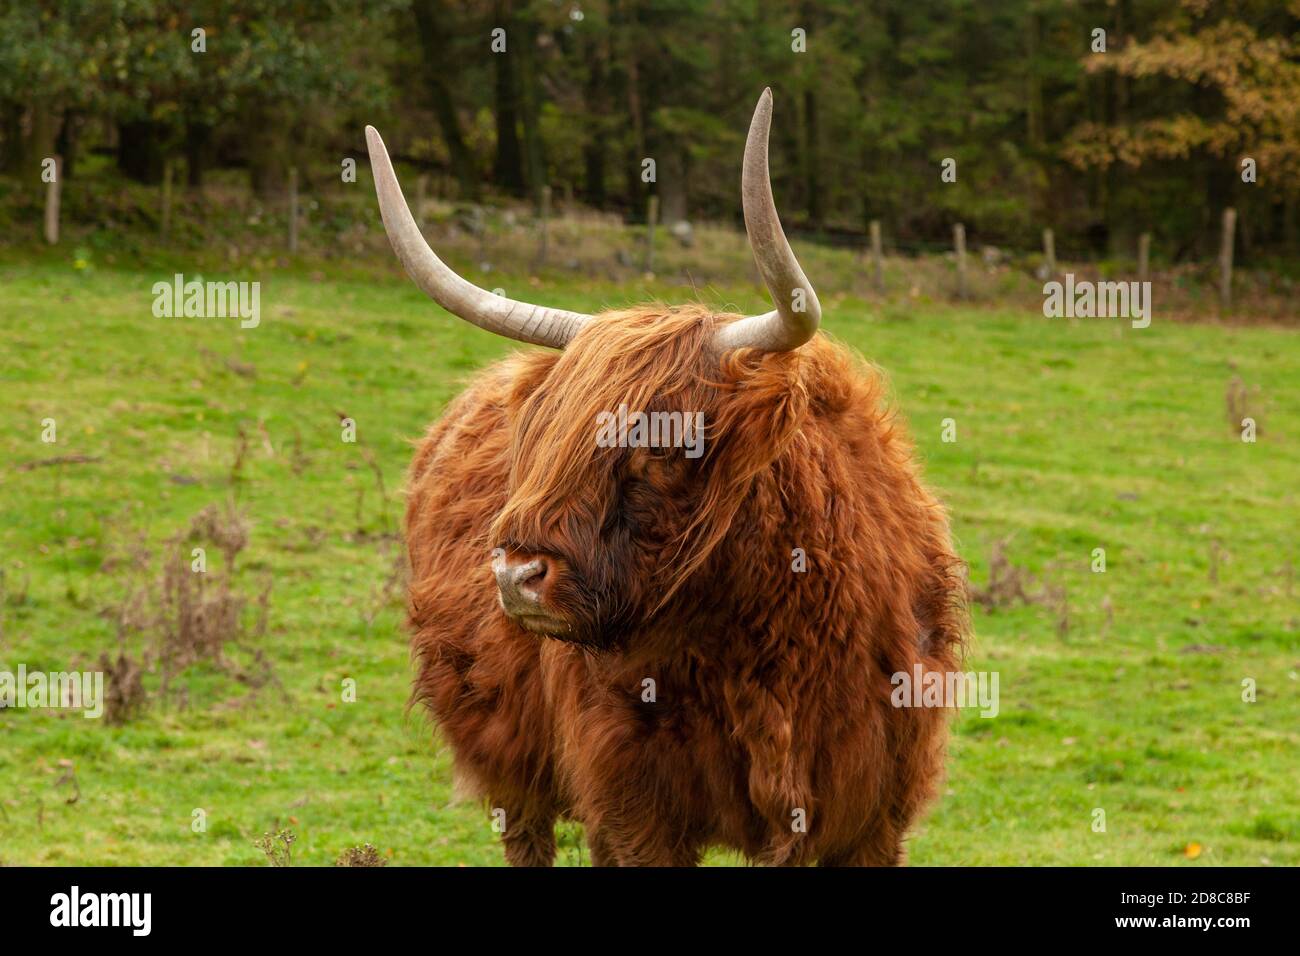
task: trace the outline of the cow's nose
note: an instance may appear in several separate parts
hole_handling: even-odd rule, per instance
[[[508,555],[498,554],[493,561],[493,570],[498,586],[502,606],[508,613],[515,614],[536,610],[540,605],[539,589],[549,570],[548,563],[544,557],[534,557],[526,561],[511,559]]]

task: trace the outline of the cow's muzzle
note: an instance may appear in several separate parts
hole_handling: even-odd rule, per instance
[[[492,569],[497,582],[500,605],[506,614],[525,629],[546,634],[560,634],[568,631],[568,625],[548,611],[544,602],[544,592],[555,572],[553,562],[545,556],[536,554],[524,555],[512,554],[498,547],[493,553]]]

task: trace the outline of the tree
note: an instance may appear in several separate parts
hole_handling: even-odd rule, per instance
[[[471,199],[477,198],[480,191],[476,164],[466,141],[447,77],[446,65],[452,52],[447,31],[452,27],[451,12],[441,0],[417,0],[411,5],[423,54],[425,81],[437,120],[450,155],[452,171],[456,178],[462,196]]]
[[[1099,169],[1112,173],[1150,169],[1164,184],[1177,183],[1180,189],[1153,206],[1149,197],[1134,197],[1125,211],[1141,205],[1144,219],[1161,219],[1179,225],[1183,233],[1210,241],[1215,218],[1223,205],[1247,201],[1293,208],[1300,185],[1300,66],[1295,17],[1300,14],[1300,2],[1292,1],[1290,24],[1263,5],[1214,4],[1200,0],[1183,0],[1159,20],[1150,39],[1128,43],[1120,50],[1090,56],[1085,62],[1090,75],[1116,76],[1142,90],[1133,107],[1114,122],[1089,121],[1078,124],[1065,143],[1062,154],[1079,169]],[[1247,157],[1255,161],[1260,178],[1247,194],[1242,188],[1240,162]],[[1188,194],[1208,198],[1209,202],[1189,202]],[[1254,15],[1255,24],[1241,19]]]

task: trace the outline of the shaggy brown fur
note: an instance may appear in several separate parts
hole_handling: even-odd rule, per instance
[[[421,444],[411,471],[406,533],[413,570],[409,618],[419,670],[414,695],[428,704],[454,751],[457,766],[505,816],[504,849],[512,865],[552,863],[556,816],[570,814],[586,826],[594,864],[694,864],[709,845],[733,847],[754,861],[778,864],[897,864],[903,859],[903,839],[939,780],[948,718],[942,709],[891,707],[892,673],[958,668],[965,626],[961,564],[953,553],[944,511],[918,479],[911,443],[884,404],[879,375],[822,335],[794,352],[710,354],[708,343],[716,324],[735,319],[696,307],[649,307],[600,315],[561,353],[528,351],[488,369],[453,403]],[[622,403],[633,409],[703,411],[707,428],[705,454],[692,461],[679,449],[600,448],[595,416]],[[544,602],[571,627],[562,640],[525,631],[503,615],[489,563],[494,546],[515,554],[546,554],[556,571],[545,579]],[[792,570],[792,550],[807,554],[807,572]]]

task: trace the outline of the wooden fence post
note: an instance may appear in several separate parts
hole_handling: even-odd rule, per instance
[[[657,195],[651,195],[648,200],[647,211],[647,230],[646,243],[645,272],[653,272],[654,264],[654,243],[655,227],[658,215],[659,200]]]
[[[954,245],[956,253],[958,282],[957,293],[959,299],[965,299],[967,295],[966,256],[966,240],[964,224],[958,223],[953,226]]]
[[[884,287],[882,241],[881,225],[879,220],[871,220],[870,225],[870,232],[871,252],[873,263],[874,282],[877,292],[884,293]]]
[[[290,253],[296,253],[298,246],[298,168],[294,166],[289,169],[289,223],[288,244]]]
[[[1234,237],[1237,214],[1234,208],[1229,207],[1224,210],[1222,224],[1221,248],[1219,260],[1220,270],[1220,298],[1223,309],[1228,309],[1231,304],[1231,288],[1232,282]]]
[[[1149,256],[1151,241],[1151,234],[1148,232],[1144,232],[1139,236],[1138,253],[1138,275],[1139,281],[1148,281],[1149,273]]]
[[[1056,257],[1054,239],[1054,231],[1050,228],[1043,229],[1043,245],[1047,275],[1049,278],[1055,275],[1057,270],[1056,263]]]
[[[480,269],[485,269],[488,263],[487,257],[488,225],[487,212],[482,204],[475,204],[474,209],[474,221],[477,232],[478,242],[477,256]]]
[[[539,217],[539,246],[537,256],[538,266],[545,266],[548,254],[549,227],[548,225],[551,211],[552,195],[552,189],[550,185],[544,185],[541,190]]]
[[[62,163],[61,156],[55,155],[53,159],[53,177],[47,184],[44,223],[44,237],[48,244],[57,244],[59,240]]]

